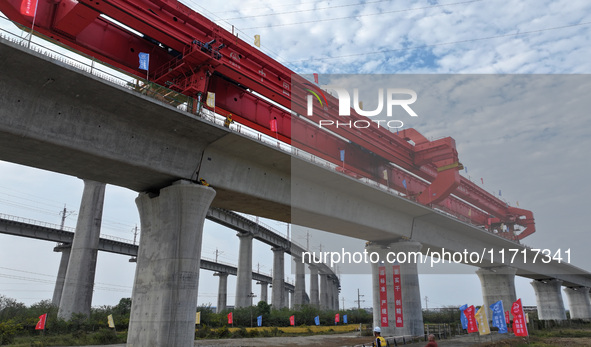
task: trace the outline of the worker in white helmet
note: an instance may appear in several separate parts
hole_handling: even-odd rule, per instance
[[[384,347],[388,346],[388,344],[386,340],[381,336],[381,328],[379,327],[375,327],[374,330],[373,329],[375,339],[374,346],[379,347]]]

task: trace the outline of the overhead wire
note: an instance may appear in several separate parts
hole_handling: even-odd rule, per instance
[[[194,5],[200,8],[209,13],[209,14],[213,16],[218,17],[218,21],[222,21],[234,28],[237,31],[243,34],[247,37],[250,35],[248,34],[234,25],[223,19],[222,19],[214,13],[208,10],[202,6],[198,4],[193,0],[181,0]],[[261,43],[261,47],[275,55],[275,59],[287,65],[290,63],[285,58],[281,57],[278,53],[266,46],[262,44]]]
[[[432,44],[408,47],[370,52],[358,53],[343,55],[320,58],[314,58],[292,61],[292,63],[315,61],[319,61],[361,56],[380,54],[409,50],[421,49],[426,48],[473,42],[488,40],[499,38],[512,37],[531,34],[553,30],[557,30],[587,25],[591,24],[591,20],[590,22],[583,22],[575,24],[541,29],[507,34],[494,35],[486,37],[462,40]]]
[[[319,2],[317,1],[310,1],[308,2],[286,3],[277,4],[273,4],[273,7],[266,6],[256,7],[250,7],[248,8],[252,10],[263,9],[271,9],[279,7],[283,7],[299,5],[312,4],[316,4]],[[214,12],[217,14],[227,13],[236,12],[236,10],[227,10],[229,11],[224,11]],[[388,0],[386,1],[390,1],[392,0]],[[334,1],[336,0],[331,0]],[[326,1],[329,2],[331,1]]]
[[[351,16],[331,18],[319,19],[300,22],[289,23],[285,23],[253,27],[243,28],[243,30],[261,29],[268,28],[288,26],[294,25],[305,24],[309,24],[323,22],[334,21],[346,19],[351,19],[371,16],[375,16],[387,14],[407,12],[436,8],[448,6],[461,5],[478,2],[485,1],[483,0],[471,0],[467,1],[457,2],[453,3],[441,4],[427,6],[396,10],[386,11],[381,11],[377,13],[364,14],[360,14]]]
[[[329,9],[349,7],[366,5],[371,4],[386,2],[390,2],[393,0],[378,0],[374,1],[371,1],[363,3],[360,3],[341,5],[323,7],[308,9],[297,10],[282,12],[278,12],[266,14],[254,15],[238,17],[224,18],[224,20],[237,20],[241,19],[254,18],[270,16],[275,16],[287,14],[301,13],[308,12],[324,10]]]

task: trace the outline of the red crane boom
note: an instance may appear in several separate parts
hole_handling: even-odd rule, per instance
[[[304,116],[307,104],[306,80],[281,64],[176,0],[2,0],[0,10],[13,21],[29,29],[33,26],[37,32],[63,45],[86,54],[141,78],[147,74],[138,67],[138,52],[150,53],[148,80],[199,100],[192,111],[201,108],[204,93],[213,92],[216,96],[216,112],[225,115],[231,113],[236,121],[338,165],[348,174],[358,177],[367,177],[404,193],[423,204],[436,207],[492,230],[496,230],[506,237],[519,240],[535,231],[533,212],[506,205],[507,204],[458,174],[461,169],[454,141],[451,137],[430,141],[414,129],[407,129],[395,134],[351,110],[350,122],[363,121],[369,124],[363,131],[350,127],[331,128],[337,137],[312,124],[322,121],[339,121],[338,99],[328,95],[323,109],[316,108],[311,116]],[[346,151],[346,164],[341,163],[340,150]],[[525,227],[521,233],[516,234],[515,225]]]

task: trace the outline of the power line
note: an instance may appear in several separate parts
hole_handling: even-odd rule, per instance
[[[218,18],[218,21],[223,21],[237,31],[243,34],[247,37],[250,35],[248,34],[242,30],[236,27],[232,24],[221,18],[214,13],[201,6],[192,0],[184,0],[202,9],[212,15]],[[282,61],[285,65],[290,64],[287,60],[282,57],[276,52],[262,44],[260,46],[277,57],[275,59],[281,62]]]
[[[388,11],[382,11],[377,13],[367,14],[362,14],[351,16],[332,18],[320,19],[301,22],[285,23],[270,25],[255,27],[244,28],[243,30],[260,29],[275,27],[289,26],[293,25],[304,24],[311,24],[321,22],[333,21],[347,19],[351,19],[371,16],[375,16],[387,14],[415,11],[436,8],[447,6],[458,5],[463,5],[482,1],[484,0],[472,0],[466,1],[453,3],[433,5],[421,7]]]
[[[271,10],[274,8],[281,7],[294,6],[298,5],[315,4],[319,2],[317,1],[310,1],[308,2],[289,3],[287,4],[284,3],[280,4],[274,4],[274,7],[265,6],[259,7],[249,7],[250,10],[254,10],[261,9]],[[237,10],[227,10],[229,11],[224,11],[216,12],[216,14],[229,13],[233,12],[237,12]]]
[[[347,7],[360,6],[377,3],[386,2],[390,2],[393,0],[379,0],[375,1],[368,2],[342,5],[330,6],[317,8],[298,10],[289,11],[283,12],[279,12],[266,14],[254,15],[238,17],[224,18],[224,20],[237,20],[250,18],[254,18],[270,16],[275,16],[287,14],[301,13],[306,12],[317,11],[336,8],[342,8]]]
[[[337,59],[358,56],[362,56],[394,52],[427,48],[441,46],[464,43],[488,40],[492,39],[525,35],[547,31],[569,28],[591,24],[591,22],[583,22],[575,24],[536,30],[508,34],[504,34],[486,37],[454,41],[447,42],[427,45],[415,46],[396,49],[385,50],[363,53],[359,53],[344,55],[321,58],[315,58],[292,61],[292,63],[318,61]]]

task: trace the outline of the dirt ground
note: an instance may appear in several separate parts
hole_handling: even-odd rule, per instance
[[[353,346],[357,347],[370,346],[372,341],[371,337],[359,337],[354,333],[341,334],[288,337],[254,338],[238,339],[224,339],[196,340],[194,346],[204,347],[211,346],[281,346],[285,347],[306,346],[322,346],[326,347],[339,346]],[[511,335],[497,334],[493,334],[485,337],[463,335],[448,339],[438,340],[438,346],[443,347],[466,347],[470,346],[491,347],[515,346],[517,341],[522,340]],[[587,337],[583,338],[543,338],[544,346],[566,347],[583,346],[591,347],[591,338]],[[427,343],[424,341],[403,345],[410,347],[423,347]],[[125,347],[124,343],[116,345],[109,345],[112,347]],[[86,346],[89,347],[104,347],[102,346]],[[399,347],[404,344],[398,343]],[[395,346],[392,342],[390,346]]]
[[[349,333],[345,334],[323,335],[308,336],[286,337],[261,338],[243,339],[209,340],[199,340],[195,342],[195,346],[205,347],[208,346],[282,346],[286,347],[305,346],[371,346],[372,341],[372,337],[360,337],[355,333]],[[496,334],[491,337],[481,338],[479,342],[479,337],[471,336],[463,336],[451,339],[443,340],[438,340],[438,345],[443,347],[462,346],[473,346],[481,343],[498,341],[508,336]],[[415,347],[424,346],[426,342],[423,341],[414,343],[408,343],[404,346]],[[389,346],[395,346],[392,342]],[[400,341],[398,345],[403,345]]]

